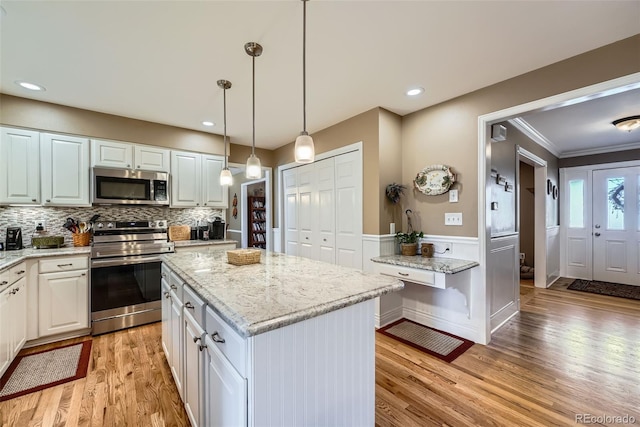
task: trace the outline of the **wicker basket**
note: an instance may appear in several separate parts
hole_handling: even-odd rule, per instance
[[[74,246],[78,247],[83,246],[89,246],[90,242],[91,234],[90,232],[87,232],[83,233],[73,233],[72,236]]]
[[[246,265],[260,263],[261,257],[261,250],[257,249],[238,249],[236,250],[230,250],[225,253],[227,253],[228,263],[235,265]]]

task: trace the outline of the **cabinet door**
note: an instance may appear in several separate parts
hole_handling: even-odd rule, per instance
[[[40,204],[40,175],[39,132],[8,128],[1,128],[0,147],[0,203]]]
[[[89,184],[90,178],[89,139],[51,134],[43,134],[41,139],[42,173],[41,177],[43,204],[51,206],[89,206]]]
[[[170,151],[165,149],[142,145],[134,145],[134,164],[136,169],[152,171],[166,172],[170,171],[169,163],[170,159]]]
[[[39,314],[39,336],[45,336],[89,327],[88,294],[88,287],[87,272],[85,270],[71,272],[39,274],[38,290]]]
[[[209,426],[247,426],[247,382],[234,368],[222,353],[216,347],[208,335],[205,342],[207,354],[205,380],[205,401],[203,405],[206,411],[204,423]]]
[[[204,424],[201,421],[201,405],[200,401],[202,393],[201,388],[204,381],[203,376],[203,370],[204,352],[200,350],[201,340],[204,334],[204,330],[200,327],[191,315],[185,310],[183,322],[184,324],[184,364],[185,368],[184,383],[184,402],[186,411],[192,426],[197,427]]]
[[[197,153],[171,151],[171,207],[191,207],[200,206],[201,194],[201,155]]]
[[[184,401],[183,386],[183,353],[182,349],[183,343],[183,328],[182,323],[183,319],[182,310],[182,303],[173,291],[170,293],[171,297],[171,312],[170,325],[171,345],[171,364],[170,366],[172,375],[176,384],[180,396]]]
[[[11,362],[11,352],[12,330],[11,309],[10,302],[12,294],[11,295],[12,288],[8,287],[4,291],[0,292],[0,376],[5,372]]]
[[[215,207],[228,208],[228,187],[220,186],[220,173],[224,166],[224,157],[220,156],[204,155],[202,157],[202,184],[203,188],[202,197],[202,202],[204,206],[211,207]]]
[[[162,301],[161,305],[162,313],[162,347],[169,365],[170,367],[172,364],[172,358],[171,351],[172,347],[170,323],[171,317],[171,301],[169,285],[164,276],[161,280],[161,295]]]
[[[12,286],[15,292],[11,297],[12,323],[13,334],[11,354],[13,359],[26,343],[27,329],[27,282],[26,277],[23,277]]]
[[[133,168],[133,144],[121,142],[100,140],[91,140],[91,166],[122,168]]]

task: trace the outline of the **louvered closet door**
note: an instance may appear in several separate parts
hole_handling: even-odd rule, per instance
[[[362,269],[362,167],[359,152],[352,152],[335,157],[335,172],[336,226],[336,264],[344,266]]]
[[[314,163],[316,173],[315,173],[317,185],[316,197],[317,209],[314,209],[318,218],[316,222],[316,228],[315,232],[317,236],[318,258],[321,261],[335,264],[336,260],[335,249],[335,186],[335,175],[334,158],[322,160]]]
[[[315,176],[315,165],[314,163],[298,167],[298,192],[299,196],[298,211],[299,247],[298,255],[312,259],[318,259],[318,250],[314,230],[317,224],[318,214],[315,198],[316,197],[315,190],[316,181]]]
[[[284,231],[284,253],[291,255],[298,255],[298,242],[299,238],[298,223],[298,197],[297,174],[297,167],[283,171],[283,181],[284,203],[283,209]]]

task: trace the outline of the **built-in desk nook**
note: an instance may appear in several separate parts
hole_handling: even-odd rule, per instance
[[[444,257],[431,258],[418,256],[389,255],[372,258],[375,273],[395,277],[405,282],[405,288],[398,292],[383,296],[379,299],[378,310],[376,314],[376,326],[381,327],[404,317],[422,324],[452,333],[474,341],[478,340],[478,330],[473,321],[473,312],[482,302],[480,289],[474,289],[472,282],[478,262]]]

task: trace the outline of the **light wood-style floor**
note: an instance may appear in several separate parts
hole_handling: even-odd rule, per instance
[[[640,381],[640,302],[566,290],[566,283],[560,282],[549,289],[536,289],[529,282],[521,285],[521,313],[496,333],[488,346],[475,345],[452,363],[445,363],[380,334],[376,334],[376,426],[530,426],[575,425],[575,414],[634,416],[640,424]],[[188,422],[160,346],[160,323],[94,337],[90,368],[86,378],[0,403],[0,422],[3,426],[183,426]]]

